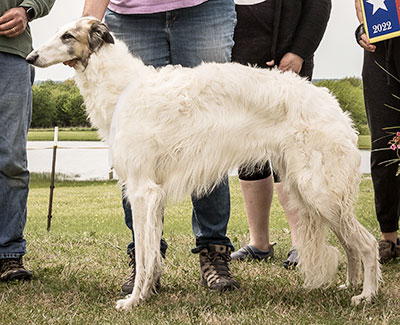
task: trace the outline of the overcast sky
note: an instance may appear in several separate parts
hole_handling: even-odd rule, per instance
[[[360,76],[362,63],[362,49],[355,43],[354,36],[354,31],[358,24],[355,13],[354,4],[354,0],[332,0],[333,6],[326,33],[316,53],[315,62],[314,79],[324,79],[341,78],[351,76]],[[59,27],[72,20],[80,17],[84,0],[57,0],[50,14],[43,18],[36,20],[31,24],[32,32],[34,39],[34,47],[40,45],[53,35]],[[64,80],[73,76],[73,70],[62,65],[58,65],[44,69],[36,68],[36,80]]]

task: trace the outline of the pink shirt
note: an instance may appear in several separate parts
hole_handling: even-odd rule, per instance
[[[163,12],[182,8],[195,6],[207,1],[208,0],[110,0],[109,9],[115,12],[122,14],[147,14],[152,13]]]

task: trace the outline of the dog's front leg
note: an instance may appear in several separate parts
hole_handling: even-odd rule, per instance
[[[151,186],[142,191],[130,194],[127,186],[127,195],[131,203],[133,219],[133,225],[135,233],[136,276],[132,294],[126,298],[118,301],[116,307],[119,310],[129,310],[134,306],[138,305],[141,301],[149,298],[154,291],[155,285],[161,274],[161,264],[160,243],[162,232],[162,213],[165,202],[165,193],[157,186]]]

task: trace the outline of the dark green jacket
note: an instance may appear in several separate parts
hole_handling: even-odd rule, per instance
[[[30,29],[28,25],[26,29],[20,36],[9,38],[4,36],[0,36],[0,52],[4,52],[14,54],[21,56],[25,58],[32,50],[32,39]],[[12,8],[21,6],[28,7],[33,7],[35,14],[34,19],[42,17],[48,14],[55,1],[56,0],[0,0],[0,17],[8,10]]]

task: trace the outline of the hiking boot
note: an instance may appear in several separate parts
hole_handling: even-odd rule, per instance
[[[238,250],[238,251],[231,254],[231,259],[234,260],[240,261],[247,260],[247,261],[254,260],[260,261],[262,260],[267,261],[268,259],[272,259],[274,256],[274,247],[276,244],[275,242],[271,244],[270,249],[266,251],[262,251],[251,245],[247,245]]]
[[[136,273],[135,251],[135,248],[133,248],[129,254],[128,254],[130,258],[129,265],[131,269],[131,271],[127,279],[123,285],[122,285],[120,294],[121,296],[125,296],[132,293],[134,285]],[[156,291],[157,291],[161,288],[160,279],[158,279],[155,286]],[[165,258],[164,254],[163,256],[162,254],[163,258]]]
[[[287,259],[284,261],[282,265],[287,269],[291,268],[291,267],[295,268],[298,263],[298,253],[295,247],[292,247],[288,253],[287,255]]]
[[[0,280],[4,282],[15,280],[30,280],[32,277],[32,273],[25,269],[23,265],[22,258],[23,257],[18,257],[20,258],[0,259]]]
[[[393,259],[400,257],[400,240],[398,237],[397,241],[397,245],[390,240],[383,240],[379,241],[379,249],[380,263],[384,264],[388,262]]]
[[[234,290],[240,287],[239,283],[233,275],[230,269],[229,261],[231,260],[230,254],[231,252],[231,248],[225,245],[209,244],[208,247],[203,248],[199,251],[199,255],[201,274],[201,279],[200,284],[205,287],[207,287],[212,290],[229,291]]]

